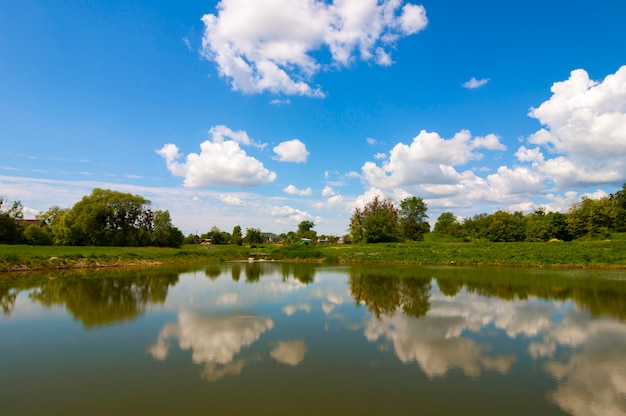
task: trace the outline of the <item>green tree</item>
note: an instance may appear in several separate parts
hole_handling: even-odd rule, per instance
[[[50,232],[47,227],[35,224],[29,224],[24,230],[24,238],[27,244],[34,245],[52,245],[52,237]]]
[[[84,197],[71,208],[71,216],[73,220],[72,229],[72,243],[76,245],[101,245],[134,246],[139,245],[139,230],[142,223],[142,218],[150,202],[141,196],[96,188],[92,191],[91,195]]]
[[[183,244],[184,236],[180,230],[172,225],[171,217],[169,211],[165,210],[165,211],[158,210],[154,212],[154,226],[152,232],[152,244],[156,246],[165,247],[179,247]]]
[[[305,220],[301,222],[300,222],[298,226],[298,230],[297,235],[298,235],[298,239],[303,238],[307,238],[313,240],[317,239],[317,233],[313,230],[311,229],[316,225],[311,221]]]
[[[438,218],[435,224],[434,229],[434,233],[440,235],[450,235],[454,236],[458,234],[459,228],[459,223],[456,218],[452,212],[443,212]]]
[[[351,218],[350,229],[351,238],[353,242],[365,241],[370,243],[396,241],[400,238],[401,234],[399,226],[399,217],[398,210],[391,198],[382,199],[377,196],[373,200],[366,204],[363,209],[356,208]]]
[[[263,241],[261,230],[257,228],[248,228],[246,231],[246,239],[248,243],[252,246],[252,245],[261,244]]]
[[[613,229],[613,225],[618,217],[615,208],[614,201],[609,197],[594,199],[583,197],[581,201],[571,206],[568,212],[567,219],[567,229],[573,238],[579,238],[585,236],[594,236],[600,234],[607,236],[609,231]]]
[[[409,240],[416,241],[421,241],[424,239],[424,235],[430,231],[430,226],[427,221],[428,217],[427,213],[427,205],[421,197],[412,196],[402,200],[400,204],[400,225],[403,236]]]
[[[39,219],[45,221],[50,231],[53,245],[72,245],[72,224],[71,213],[69,208],[64,209],[58,206],[53,206],[45,212],[41,213],[36,217]]]
[[[19,226],[19,222],[23,219],[23,208],[20,201],[14,201],[10,205],[5,197],[0,196],[0,243],[14,244],[21,243],[23,238],[23,229]]]
[[[231,242],[239,246],[241,246],[243,242],[242,233],[241,227],[239,225],[235,225],[233,229],[231,240]]]

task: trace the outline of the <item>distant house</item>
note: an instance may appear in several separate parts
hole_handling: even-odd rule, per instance
[[[301,242],[305,244],[310,244],[311,240],[312,239],[306,238],[301,238]]]
[[[46,222],[45,220],[33,219],[18,219],[20,220],[16,220],[16,223],[21,226],[25,227],[31,225],[36,225],[42,227],[48,224]]]
[[[282,242],[282,238],[279,236],[273,233],[269,232],[262,232],[261,235],[262,238],[264,243],[278,243]]]

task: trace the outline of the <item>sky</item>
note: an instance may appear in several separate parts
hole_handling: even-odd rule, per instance
[[[106,1],[27,0],[19,2],[0,1],[0,196],[23,203],[25,219],[54,206],[69,208],[97,187],[130,193],[149,199],[155,209],[169,210],[174,224],[186,234],[208,232],[213,226],[230,233],[235,225],[277,233],[297,230],[300,221],[312,221],[318,234],[345,235],[353,212],[377,195],[399,201],[411,195],[424,198],[431,224],[446,210],[461,218],[500,210],[530,212],[539,209],[564,212],[583,196],[597,198],[621,190],[626,178],[626,5],[622,0],[461,1],[443,0],[191,0],[175,2],[162,0]]]

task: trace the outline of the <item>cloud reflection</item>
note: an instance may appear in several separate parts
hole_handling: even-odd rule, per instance
[[[307,350],[304,340],[292,340],[290,341],[281,341],[277,343],[276,347],[272,350],[270,354],[277,362],[288,365],[293,366],[297,365],[303,360]]]
[[[159,334],[156,343],[148,350],[155,359],[163,360],[168,356],[170,346],[168,342],[169,338],[177,338],[180,349],[192,349],[192,362],[197,363],[205,363],[203,377],[209,381],[219,379],[225,375],[239,374],[244,364],[243,360],[232,363],[235,356],[245,347],[249,346],[259,339],[262,334],[274,326],[273,321],[268,317],[238,314],[215,316],[208,316],[192,311],[181,311],[178,315],[178,323],[166,324]]]
[[[443,376],[453,368],[460,368],[466,375],[478,378],[483,370],[493,370],[503,374],[507,373],[516,359],[514,355],[500,356],[492,358],[485,354],[490,351],[488,346],[480,345],[473,340],[449,335],[449,328],[459,326],[461,319],[453,317],[449,318],[415,319],[399,314],[392,317],[384,317],[380,319],[371,318],[365,325],[365,336],[371,343],[382,337],[392,342],[397,357],[404,363],[417,362],[420,367],[430,378]]]

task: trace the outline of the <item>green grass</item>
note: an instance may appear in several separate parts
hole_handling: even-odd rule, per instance
[[[422,242],[413,242],[343,245],[298,245],[282,246],[268,244],[253,248],[244,246],[224,245],[212,246],[209,250],[201,245],[187,245],[179,249],[148,247],[78,247],[54,246],[0,245],[0,271],[148,264],[170,264],[200,262],[208,263],[227,261],[245,260],[253,253],[268,253],[272,259],[279,261],[339,263],[380,263],[438,265],[465,265],[542,267],[611,268],[626,268],[626,234],[614,234],[611,240],[596,241],[509,243],[475,242],[465,243],[449,238],[441,238],[430,235]]]

